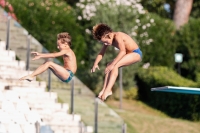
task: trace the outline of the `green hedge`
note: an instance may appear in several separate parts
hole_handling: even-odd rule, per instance
[[[199,86],[200,86],[200,73],[195,74],[197,75],[196,78],[196,80]]]
[[[151,19],[151,21],[155,21],[153,23],[149,22],[144,18],[145,19],[141,19],[141,23],[146,23],[151,25],[150,27],[146,29],[146,31],[148,34],[148,36],[139,37],[142,35],[144,31],[142,28],[144,26],[139,27],[137,33],[138,34],[137,39],[138,43],[140,46],[144,56],[143,57],[143,61],[144,63],[149,62],[151,65],[156,66],[166,66],[172,68],[173,68],[175,63],[174,59],[174,55],[176,51],[177,44],[173,41],[174,39],[175,29],[173,21],[165,19],[162,18],[155,14],[150,14],[149,12],[149,16]],[[151,43],[147,45],[145,42],[149,42],[144,40],[147,39],[152,41]]]
[[[181,72],[182,76],[183,76],[190,79],[195,80],[198,72],[200,72],[200,38],[200,31],[199,33],[200,25],[200,19],[193,19],[191,18],[187,24],[182,27],[181,28],[176,34],[174,38],[174,43],[177,44],[176,52],[184,54],[183,55],[183,61],[181,65]]]
[[[154,87],[169,86],[177,86],[194,87],[198,87],[198,84],[190,80],[184,78],[180,76],[174,71],[173,70],[166,67],[151,67],[147,69],[141,69],[137,72],[136,79],[138,87],[138,98],[153,107],[160,110],[173,117],[181,118],[185,119],[194,120],[200,120],[200,96],[198,95],[184,94],[175,93],[161,92],[151,92],[150,89]]]

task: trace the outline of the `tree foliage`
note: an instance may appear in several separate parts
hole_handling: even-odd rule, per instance
[[[8,2],[5,0],[0,0],[0,5],[3,9],[7,11],[9,16],[11,16],[13,19],[18,20],[14,11],[14,9],[12,5]]]
[[[69,5],[74,6],[75,6],[76,3],[80,1],[78,0],[63,0],[66,1]]]
[[[161,17],[168,18],[172,18],[175,4],[174,0],[141,0],[141,4],[143,5],[146,10],[148,10],[148,12],[155,13],[161,16]],[[170,5],[170,9],[169,11],[165,10],[164,5],[166,3],[168,3]]]
[[[183,62],[181,65],[181,71],[183,76],[193,80],[195,81],[196,79],[197,73],[200,72],[200,44],[199,46],[200,42],[199,38],[200,36],[199,30],[200,26],[200,19],[190,19],[190,21],[178,31],[177,32],[176,34],[174,43],[175,43],[178,45],[176,51],[176,52],[184,54],[183,55]]]
[[[148,10],[149,12],[158,14],[159,15],[164,18],[171,18],[172,20],[175,8],[175,2],[177,1],[173,0],[141,0],[141,4],[145,7],[144,8]],[[199,10],[200,6],[200,1],[198,0],[193,0],[193,5],[192,10],[190,16],[195,18],[199,18],[200,14]],[[167,11],[164,7],[165,4],[168,4],[170,6],[170,10]]]
[[[143,29],[145,28],[143,27],[139,27],[138,32],[137,30],[138,36],[136,37],[142,49],[144,55],[143,60],[144,63],[150,63],[150,65],[155,66],[166,66],[172,68],[174,67],[174,55],[176,51],[177,44],[173,42],[175,33],[175,29],[174,25],[172,21],[168,19],[163,19],[157,15],[148,13],[148,17],[152,18],[151,19],[150,22],[145,19],[141,19],[141,23],[146,23],[150,25],[151,25],[148,29]],[[144,34],[144,30],[148,33],[148,36]],[[149,38],[148,40],[145,38]]]

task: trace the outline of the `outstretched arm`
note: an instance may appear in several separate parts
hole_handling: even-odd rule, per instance
[[[95,72],[95,69],[98,68],[99,70],[98,64],[101,60],[102,59],[107,48],[107,45],[104,45],[99,53],[96,58],[93,66],[91,70],[91,72]]]
[[[30,53],[34,55],[34,58],[31,60],[36,60],[42,58],[53,58],[61,56],[67,53],[65,52],[67,51],[63,50],[62,51],[54,53],[44,53],[32,52]]]

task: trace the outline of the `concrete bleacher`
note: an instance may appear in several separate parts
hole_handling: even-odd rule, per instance
[[[73,115],[68,113],[69,107],[68,103],[58,103],[57,101],[58,97],[56,92],[46,92],[46,82],[42,81],[40,82],[35,80],[31,82],[25,81],[19,81],[18,79],[22,76],[27,75],[31,71],[25,71],[25,64],[22,60],[20,65],[19,61],[16,61],[16,57],[15,51],[5,50],[5,42],[0,41],[0,46],[0,133],[37,133],[36,130],[35,123],[38,122],[41,126],[45,126],[45,125],[49,126],[54,133],[80,133],[80,129],[81,117],[78,113]],[[13,62],[17,62],[16,64]]]

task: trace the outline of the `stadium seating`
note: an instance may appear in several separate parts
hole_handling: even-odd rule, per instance
[[[68,103],[57,103],[57,97],[58,99],[57,93],[53,92],[46,92],[46,82],[39,82],[35,80],[33,82],[23,81],[18,80],[21,76],[30,73],[26,71],[25,72],[24,67],[20,67],[19,65],[10,65],[15,61],[15,54],[14,50],[10,56],[7,51],[2,49],[3,45],[2,41],[0,47],[1,50],[0,55],[3,55],[0,59],[0,102],[0,133],[36,133],[35,123],[39,121],[40,127],[40,133],[45,133],[45,131],[57,133],[80,133],[80,128],[81,116],[77,114],[72,115],[68,113],[69,107]],[[4,56],[7,58],[3,58]]]
[[[23,61],[19,61],[15,60],[15,51],[7,51],[4,49],[5,43],[1,41],[0,46],[1,53],[0,51],[0,133],[36,133],[36,129],[35,124],[37,121],[40,125],[40,133],[48,133],[52,132],[57,133],[80,133],[80,127],[81,117],[78,113],[73,115],[68,113],[69,107],[67,103],[58,103],[57,101],[58,95],[54,92],[46,92],[46,82],[40,82],[35,80],[31,82],[25,81],[19,81],[18,79],[23,75],[27,75],[31,71],[25,71],[25,64]]]

